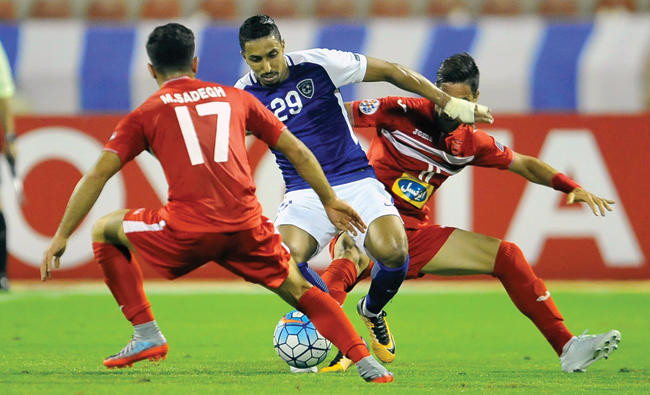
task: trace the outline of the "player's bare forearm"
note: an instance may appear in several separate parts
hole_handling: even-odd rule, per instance
[[[553,184],[553,179],[558,176],[567,177],[545,162],[533,157],[514,153],[515,156],[510,166],[509,170],[523,177],[532,182],[550,187],[567,193],[567,198],[566,203],[571,204],[583,202],[588,205],[595,215],[605,216],[606,211],[613,211],[611,206],[616,201],[600,197],[582,188],[574,181],[567,178],[570,182],[564,187]]]
[[[11,105],[11,98],[0,98],[0,125],[2,128],[2,133],[4,133],[4,138],[5,142],[8,141],[6,136],[15,133],[14,119],[12,110]]]
[[[327,179],[318,161],[311,151],[297,138],[286,129],[285,129],[278,140],[274,148],[283,153],[292,164],[300,175],[314,190],[325,205],[337,197],[336,196]]]
[[[548,164],[534,157],[523,155],[518,153],[514,153],[514,158],[510,166],[509,170],[525,178],[531,182],[551,187],[551,182],[553,177],[558,171]]]
[[[367,57],[367,67],[366,74],[363,81],[370,82],[386,81],[404,90],[418,94],[428,99],[440,107],[444,108],[452,97],[441,90],[426,78],[420,74],[404,66],[371,57]]]
[[[77,184],[69,200],[61,222],[57,230],[56,235],[64,238],[68,238],[88,213],[96,201],[106,183],[121,167],[121,162],[119,158],[116,154],[109,152],[104,152],[94,167],[85,175],[80,180]]]
[[[378,81],[384,81],[389,82],[400,88],[420,95],[426,98],[441,108],[443,112],[452,118],[464,123],[468,123],[472,124],[476,122],[493,123],[493,117],[488,107],[481,105],[448,95],[425,77],[418,73],[404,66],[375,58],[367,57],[367,67],[365,76],[363,81],[369,82]]]
[[[105,183],[96,177],[85,175],[80,180],[74,190],[69,201],[60,224],[57,230],[56,234],[67,239],[91,209],[98,197]]]

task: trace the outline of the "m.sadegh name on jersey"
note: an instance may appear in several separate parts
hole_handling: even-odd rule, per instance
[[[161,95],[160,98],[164,104],[177,103],[186,103],[195,102],[206,99],[210,98],[225,97],[226,95],[225,91],[220,87],[208,87],[203,88],[203,87],[196,90],[187,91],[179,93],[173,93],[175,94],[168,93]]]

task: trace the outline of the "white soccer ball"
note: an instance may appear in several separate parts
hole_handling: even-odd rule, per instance
[[[291,366],[302,369],[312,367],[317,365],[325,360],[331,347],[331,342],[322,336],[316,329],[307,316],[297,310],[293,310],[282,317],[276,326],[273,337],[274,347],[279,356]]]

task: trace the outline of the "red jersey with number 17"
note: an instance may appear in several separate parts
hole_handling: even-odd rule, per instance
[[[496,141],[492,136],[469,125],[461,125],[450,133],[446,133],[437,123],[435,107],[429,100],[420,98],[389,97],[385,98],[357,101],[353,103],[354,124],[358,127],[375,127],[377,132],[368,151],[368,158],[375,171],[378,178],[392,195],[407,229],[417,229],[428,224],[429,208],[425,205],[434,192],[447,178],[456,174],[469,165],[507,169],[514,158],[512,150]]]
[[[247,130],[271,146],[275,145],[285,126],[271,112],[249,93],[239,89],[187,77],[181,77],[168,81],[140,106],[119,122],[105,149],[116,153],[124,164],[143,151],[148,149],[160,161],[169,186],[167,203],[160,212],[170,228],[181,230],[201,232],[229,232],[254,228],[261,223],[262,208],[255,195],[255,187],[251,174],[245,142],[245,135]]]

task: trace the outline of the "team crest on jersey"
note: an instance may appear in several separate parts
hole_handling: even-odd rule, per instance
[[[396,179],[392,187],[392,191],[393,193],[409,203],[418,208],[422,208],[433,194],[434,186],[428,184],[404,172],[402,176]]]
[[[366,99],[361,101],[359,105],[359,109],[363,114],[370,115],[374,114],[379,108],[380,104],[379,100],[375,99]]]
[[[313,98],[314,91],[314,87],[313,80],[311,79],[306,79],[301,81],[296,85],[296,86],[299,92],[304,96],[309,99]]]

